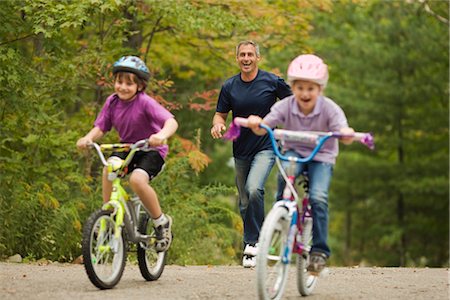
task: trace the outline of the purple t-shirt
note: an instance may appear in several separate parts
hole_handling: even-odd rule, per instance
[[[306,116],[302,113],[294,96],[289,96],[273,105],[269,114],[264,118],[264,122],[272,128],[280,124],[284,129],[298,131],[338,131],[342,128],[349,126],[345,115],[342,109],[332,100],[323,96],[319,96],[312,112]],[[328,139],[316,155],[313,160],[334,164],[339,151],[337,139]],[[304,157],[308,156],[312,151],[315,145],[308,144],[297,142],[286,141],[284,145],[284,150],[293,150],[299,153]]]
[[[113,127],[118,131],[121,143],[134,143],[142,139],[147,139],[150,135],[158,133],[162,128],[167,120],[174,117],[169,111],[162,106],[154,99],[143,92],[140,92],[133,101],[128,102],[120,100],[117,94],[113,94],[108,97],[103,107],[94,124],[98,127],[105,133],[109,131]],[[168,152],[168,146],[164,145],[156,148],[164,159]]]

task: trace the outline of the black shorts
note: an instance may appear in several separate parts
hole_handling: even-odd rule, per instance
[[[158,151],[147,151],[149,152],[141,151],[137,151],[134,156],[128,167],[127,173],[130,174],[133,170],[137,169],[141,169],[145,171],[149,176],[150,180],[154,178],[162,169],[164,165],[165,161],[161,156]],[[110,156],[115,156],[125,160],[129,152],[113,152]]]

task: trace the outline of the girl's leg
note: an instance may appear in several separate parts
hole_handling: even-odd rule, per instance
[[[167,251],[171,244],[172,240],[172,231],[171,233],[172,219],[170,216],[163,214],[159,203],[157,195],[153,188],[148,184],[149,180],[149,175],[144,169],[135,169],[130,176],[130,184],[132,189],[139,197],[149,213],[153,221],[155,228],[155,232],[157,241],[155,247],[158,252]]]
[[[162,214],[161,208],[158,199],[157,195],[153,188],[148,184],[149,180],[149,176],[144,170],[140,169],[135,169],[132,173],[130,177],[130,185],[134,192],[138,195],[142,202],[149,212],[153,220],[154,219],[158,219]]]
[[[330,255],[330,250],[327,242],[328,236],[328,193],[333,171],[333,165],[328,163],[316,162],[312,162],[308,164],[308,170],[310,181],[309,180],[310,188],[310,201],[313,213],[313,246],[311,252],[319,252],[325,254],[328,258]]]
[[[105,203],[109,201],[112,190],[112,182],[108,180],[107,166],[103,168],[102,187],[102,192],[103,202]]]
[[[108,202],[110,200],[112,189],[112,182],[108,180],[108,176],[107,167],[103,167],[102,187],[102,195],[104,203]],[[108,159],[108,163],[119,160],[123,160],[126,156],[126,152],[113,152],[109,158]]]

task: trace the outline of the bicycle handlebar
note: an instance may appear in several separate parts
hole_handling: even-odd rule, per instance
[[[313,159],[324,143],[330,138],[335,138],[352,137],[353,139],[362,143],[372,150],[374,149],[374,143],[373,136],[369,133],[356,132],[350,135],[346,135],[339,132],[330,132],[308,131],[294,131],[282,129],[272,129],[268,126],[264,124],[260,124],[260,127],[266,130],[270,139],[275,153],[281,160],[299,162],[307,162]],[[306,143],[317,144],[309,156],[305,158],[287,157],[281,154],[276,140],[295,141]],[[234,124],[239,126],[248,127],[248,122],[247,118],[237,117],[233,121],[232,125]]]
[[[142,139],[133,144],[131,143],[124,143],[102,144],[100,145],[96,143],[95,142],[88,145],[89,147],[94,148],[95,148],[104,166],[108,166],[108,163],[103,153],[104,150],[108,150],[111,151],[115,150],[120,152],[121,151],[125,151],[134,150],[136,151],[132,151],[134,156],[134,152],[139,151],[147,151],[156,150],[156,148],[148,146],[148,139]]]

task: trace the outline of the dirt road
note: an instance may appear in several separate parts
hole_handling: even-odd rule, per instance
[[[0,299],[117,299],[251,299],[256,299],[255,278],[255,269],[245,269],[239,266],[167,266],[161,278],[154,282],[145,282],[141,276],[138,267],[130,264],[126,266],[125,272],[119,284],[112,290],[100,291],[91,284],[85,273],[83,265],[63,264],[51,264],[47,265],[0,263]],[[313,295],[303,299],[347,299],[438,299],[449,300],[449,286],[448,269],[418,268],[330,268],[329,276],[321,279]],[[301,299],[296,289],[296,276],[294,268],[290,268],[290,273],[284,299]]]

